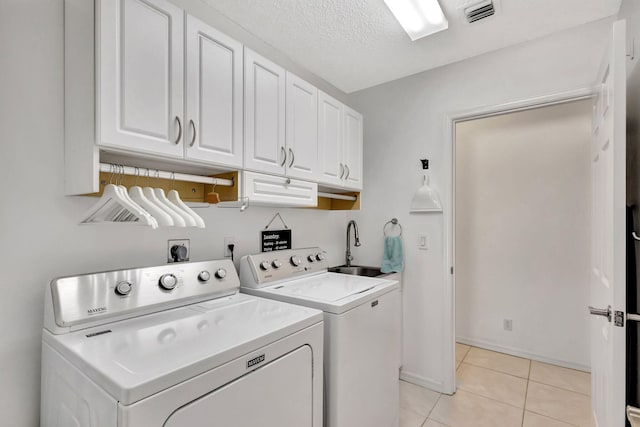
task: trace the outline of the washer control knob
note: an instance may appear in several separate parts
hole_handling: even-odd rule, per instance
[[[215,277],[219,279],[223,279],[226,277],[227,273],[227,271],[223,268],[219,268],[215,273]]]
[[[268,261],[264,261],[260,263],[260,268],[265,271],[269,269],[270,267],[270,263]]]
[[[132,285],[131,283],[126,281],[121,281],[123,282],[120,282],[116,285],[115,290],[116,294],[123,296],[129,295],[132,289]]]
[[[316,255],[316,259],[319,261],[321,261],[325,259],[325,255],[321,253],[319,253]]]
[[[173,290],[177,285],[178,284],[178,280],[176,276],[172,274],[165,274],[161,276],[159,280],[159,284],[163,289],[168,290]]]
[[[301,258],[297,256],[292,256],[290,259],[290,263],[294,266],[299,266],[302,262]]]
[[[314,255],[310,255],[307,257],[308,261],[312,263],[316,261],[316,259]]]
[[[211,277],[210,272],[206,270],[204,270],[200,272],[198,276],[198,279],[203,282],[209,281]]]
[[[282,266],[282,262],[279,261],[279,260],[275,260],[272,262],[272,266],[277,269],[281,267]]]

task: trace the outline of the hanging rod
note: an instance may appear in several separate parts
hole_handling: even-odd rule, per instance
[[[235,184],[233,180],[217,178],[195,175],[163,171],[159,171],[155,169],[149,169],[149,178],[174,179],[178,181],[182,181],[231,187]],[[109,173],[131,175],[135,176],[138,175],[142,178],[146,178],[146,174],[147,168],[139,168],[127,166],[117,166],[114,172],[113,165],[108,163],[100,163],[100,171]]]
[[[317,192],[318,197],[322,197],[326,198],[342,200],[353,201],[357,201],[357,197],[353,196],[337,194],[321,192]]]

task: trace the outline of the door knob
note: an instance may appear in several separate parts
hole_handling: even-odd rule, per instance
[[[598,309],[591,306],[588,307],[591,315],[602,316],[607,318],[609,322],[611,322],[612,310],[611,312],[611,307],[610,305],[605,309]]]

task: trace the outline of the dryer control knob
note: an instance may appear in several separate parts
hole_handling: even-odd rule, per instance
[[[216,278],[220,279],[224,279],[226,277],[227,273],[227,271],[223,268],[219,268],[215,273]]]
[[[123,296],[129,295],[132,289],[132,285],[131,283],[126,281],[121,281],[123,282],[120,282],[116,285],[115,290],[116,294]]]
[[[269,269],[270,267],[270,263],[267,261],[262,261],[260,264],[260,269],[265,271]]]
[[[178,284],[178,280],[176,276],[172,274],[165,274],[161,276],[159,280],[159,284],[163,289],[168,290],[173,290],[177,285]]]
[[[297,256],[292,256],[290,259],[290,263],[294,266],[299,266],[302,262],[301,258]]]
[[[314,255],[310,255],[307,257],[308,261],[312,263],[316,261],[316,259]]]
[[[325,255],[321,253],[319,253],[316,255],[316,259],[319,261],[321,261],[325,259]]]
[[[279,261],[279,260],[275,260],[272,262],[272,266],[277,269],[281,267],[282,266],[282,262]]]
[[[209,272],[210,271],[204,270],[200,272],[198,276],[198,279],[203,282],[209,281],[211,276]]]

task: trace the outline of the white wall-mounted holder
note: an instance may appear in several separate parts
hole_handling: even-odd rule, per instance
[[[414,195],[411,204],[410,213],[417,213],[442,212],[442,204],[438,193],[429,186],[429,178],[426,172],[423,176],[423,185],[418,189]]]

